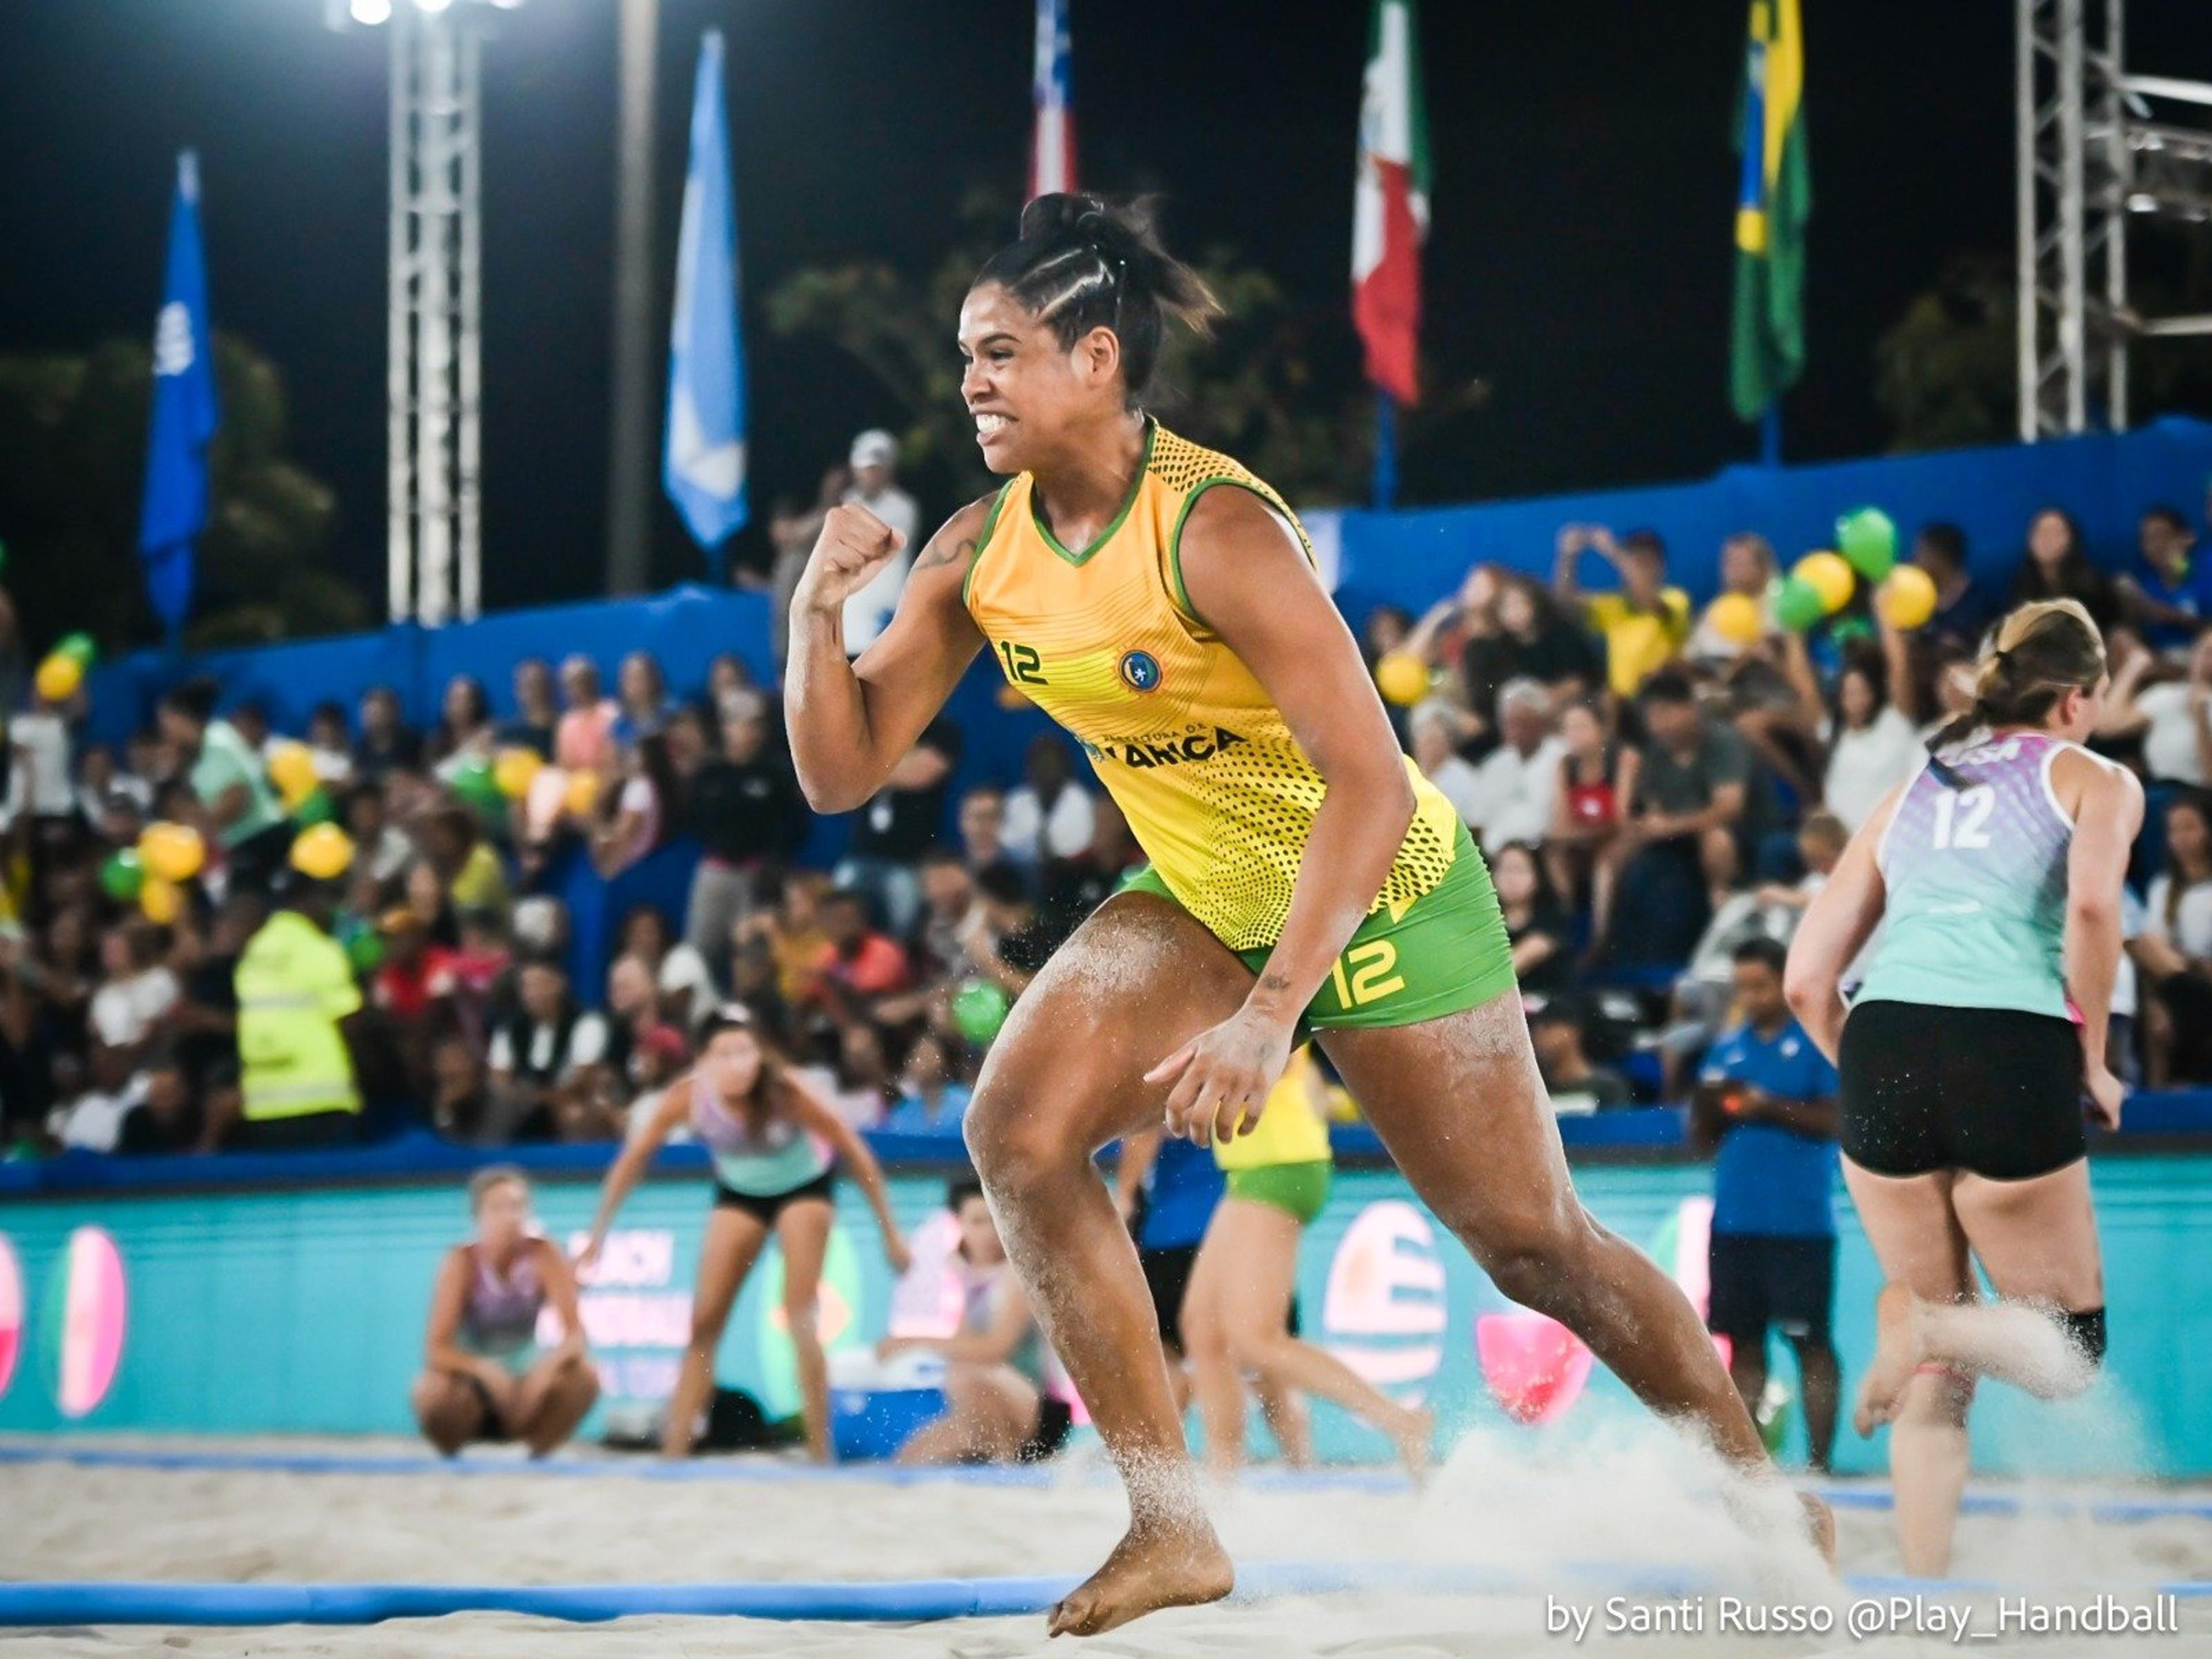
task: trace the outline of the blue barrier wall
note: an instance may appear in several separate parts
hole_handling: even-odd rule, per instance
[[[1719,545],[1726,535],[1753,529],[1765,534],[1785,560],[1833,542],[1836,517],[1861,504],[1881,504],[1906,535],[1929,520],[1952,520],[1966,531],[1974,571],[1983,578],[2006,578],[2021,556],[2027,520],[2042,506],[2062,506],[2081,520],[2089,552],[2114,567],[2135,556],[2136,520],[2143,507],[2163,500],[2195,519],[2212,478],[2212,422],[2172,417],[2130,434],[1783,468],[1735,467],[1697,483],[1388,514],[1347,512],[1339,520],[1339,603],[1355,622],[1378,603],[1395,603],[1418,613],[1458,584],[1471,564],[1487,561],[1548,575],[1559,526],[1573,521],[1656,528],[1668,542],[1673,580],[1702,599],[1714,589]]]
[[[419,1363],[431,1279],[441,1253],[465,1231],[465,1202],[459,1176],[400,1186],[28,1199],[0,1204],[0,1430],[363,1433],[406,1430],[405,1388]],[[2212,1351],[2212,1214],[2203,1204],[2212,1155],[2100,1158],[2094,1169],[2112,1311],[2110,1379],[2089,1403],[2050,1409],[1999,1386],[1984,1388],[1974,1428],[1980,1466],[1995,1471],[2212,1475],[2212,1419],[2202,1411],[2201,1368]],[[1390,1392],[1429,1400],[1449,1425],[1500,1421],[1476,1347],[1483,1322],[1521,1318],[1389,1171],[1345,1171],[1304,1245],[1299,1285],[1306,1330]],[[611,1397],[654,1399],[667,1387],[683,1338],[708,1196],[702,1179],[648,1182],[631,1199],[586,1299],[586,1317]],[[1701,1206],[1711,1173],[1694,1165],[1580,1168],[1577,1183],[1596,1216],[1699,1291]],[[896,1292],[866,1209],[849,1195],[841,1207],[821,1321],[833,1350],[865,1346],[883,1332]],[[721,1376],[786,1409],[794,1398],[772,1257],[744,1292],[721,1352]],[[1838,1336],[1849,1384],[1865,1364],[1877,1270],[1841,1194]],[[902,1175],[893,1181],[894,1207],[925,1266],[896,1295],[908,1315],[942,1297],[927,1264],[950,1231],[938,1179]],[[1628,1406],[1620,1386],[1600,1370],[1559,1394],[1557,1430],[1572,1434]],[[549,1235],[568,1241],[588,1221],[595,1189],[576,1182],[542,1187],[538,1207]],[[1317,1406],[1317,1443],[1325,1456],[1379,1461],[1389,1454],[1381,1437]],[[1845,1427],[1837,1466],[1856,1473],[1881,1468],[1881,1444],[1858,1441]]]

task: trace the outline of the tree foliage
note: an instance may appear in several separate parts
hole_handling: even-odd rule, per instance
[[[137,547],[152,389],[151,352],[143,342],[111,338],[85,355],[0,355],[0,531],[9,549],[6,578],[33,644],[82,628],[111,651],[157,640],[160,628],[147,603]],[[195,604],[186,640],[195,645],[250,642],[360,627],[369,613],[358,592],[326,566],[337,509],[331,489],[286,458],[288,410],[282,375],[270,361],[235,337],[218,333],[214,350],[223,422],[212,447],[210,520],[198,544]]]
[[[1322,310],[1300,305],[1273,276],[1224,246],[1208,247],[1194,262],[1223,302],[1227,315],[1209,340],[1176,332],[1162,351],[1160,415],[1192,438],[1234,454],[1296,502],[1312,505],[1352,504],[1364,497],[1373,459],[1373,402],[1361,383],[1345,304]],[[951,343],[952,323],[975,272],[1001,242],[1015,216],[1004,198],[981,190],[969,193],[946,254],[928,271],[902,271],[879,260],[799,270],[770,291],[764,307],[769,328],[779,336],[825,338],[867,371],[901,413],[890,424],[901,440],[903,471],[939,500],[968,500],[994,487],[975,449],[973,426],[959,396],[961,362]],[[1416,446],[1436,423],[1480,398],[1472,386],[1433,396],[1401,427],[1401,445]]]
[[[1908,451],[2009,441],[2017,432],[2017,295],[2014,264],[2008,257],[1985,253],[1958,255],[1946,263],[1933,286],[1910,301],[1903,316],[1879,338],[1875,353],[1875,400],[1893,425],[1892,450]],[[2130,416],[2134,424],[2167,412],[2212,413],[2212,339],[2138,338],[2130,349]],[[2199,234],[2154,252],[2161,256],[2131,274],[2132,298],[2146,316],[2212,311],[2212,237]]]

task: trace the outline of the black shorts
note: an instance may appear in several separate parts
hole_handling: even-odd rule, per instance
[[[1778,1328],[1789,1340],[1825,1343],[1829,1340],[1837,1243],[1833,1237],[1712,1234],[1710,1240],[1710,1330],[1729,1336],[1739,1352],[1762,1348],[1769,1328]]]
[[[1180,1316],[1198,1249],[1198,1244],[1139,1249],[1139,1260],[1151,1296],[1164,1345],[1172,1355],[1179,1358],[1185,1352]],[[1285,1327],[1291,1336],[1301,1335],[1298,1299],[1293,1293]]]
[[[514,1437],[501,1419],[489,1391],[479,1376],[464,1373],[461,1378],[477,1400],[481,1415],[480,1425],[470,1438],[479,1443],[501,1443],[510,1441]]]
[[[1839,1048],[1840,1150],[1854,1163],[1874,1174],[1901,1177],[1952,1169],[2002,1181],[2045,1175],[2085,1157],[2083,1058],[2078,1029],[2065,1018],[2013,1010],[1957,1008],[1877,1000],[1859,1005],[1848,1016]]]
[[[1015,1460],[1018,1463],[1035,1463],[1048,1460],[1062,1448],[1073,1430],[1072,1409],[1065,1401],[1041,1393],[1036,1422],[1030,1435],[1016,1450]]]
[[[794,1201],[814,1199],[834,1203],[835,1168],[797,1187],[778,1194],[763,1195],[740,1193],[716,1181],[714,1206],[736,1208],[757,1219],[764,1227],[772,1229],[783,1208]]]

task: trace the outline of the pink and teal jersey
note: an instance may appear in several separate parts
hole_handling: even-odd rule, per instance
[[[1856,1000],[2014,1010],[2069,1018],[2063,963],[2072,821],[2057,799],[2051,777],[2057,756],[2077,746],[2045,733],[2022,732],[1983,741],[1946,759],[1931,759],[1906,787],[1876,853],[1887,890],[1884,930]]]

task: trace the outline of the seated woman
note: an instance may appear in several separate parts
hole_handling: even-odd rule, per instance
[[[468,1188],[477,1237],[448,1252],[434,1283],[426,1346],[426,1368],[411,1389],[412,1407],[422,1432],[444,1455],[452,1456],[470,1441],[522,1441],[533,1456],[543,1456],[565,1442],[598,1398],[599,1385],[580,1317],[575,1277],[558,1247],[530,1231],[532,1189],[525,1175],[509,1165],[480,1170]],[[551,1302],[566,1334],[550,1352],[540,1352],[535,1334],[543,1306]]]
[[[959,1331],[949,1337],[889,1336],[878,1343],[879,1358],[909,1351],[936,1351],[946,1359],[946,1415],[922,1427],[902,1449],[897,1462],[911,1465],[1036,1462],[1051,1457],[1065,1443],[1073,1421],[1067,1404],[1044,1391],[1047,1346],[1024,1293],[1012,1272],[980,1183],[971,1178],[952,1182],[946,1199],[960,1225],[956,1265],[962,1284],[964,1310]]]

